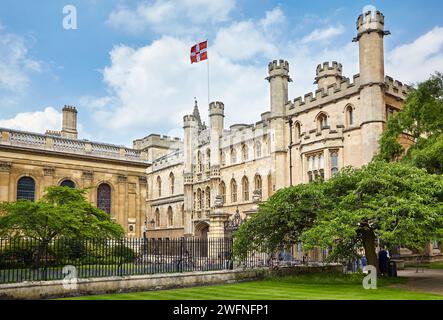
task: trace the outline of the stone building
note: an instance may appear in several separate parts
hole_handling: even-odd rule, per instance
[[[322,178],[328,179],[346,165],[359,167],[369,162],[377,151],[379,138],[389,117],[401,109],[410,88],[384,74],[384,37],[390,33],[384,29],[384,15],[377,11],[358,16],[356,41],[359,48],[359,72],[350,80],[342,75],[343,66],[336,61],[319,64],[315,72],[316,91],[291,100],[288,97],[288,85],[291,81],[289,63],[283,60],[273,61],[268,65],[267,81],[270,87],[270,103],[257,121],[249,124],[235,124],[226,129],[224,122],[225,105],[220,100],[209,104],[209,126],[203,124],[196,101],[193,113],[183,117],[184,140],[153,134],[133,142],[133,148],[93,142],[77,138],[76,122],[77,110],[68,106],[63,109],[62,131],[48,132],[44,135],[1,128],[0,148],[0,201],[12,201],[23,198],[34,200],[40,198],[46,186],[59,184],[82,188],[91,186],[88,192],[88,199],[107,212],[126,229],[128,236],[141,236],[146,229],[148,237],[157,238],[189,236],[224,236],[223,223],[237,212],[244,218],[254,213],[258,202],[265,200],[277,190],[281,188]],[[406,135],[403,139],[404,144],[411,144]]]

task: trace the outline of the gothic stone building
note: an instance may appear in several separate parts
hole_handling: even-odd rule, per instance
[[[77,110],[72,107],[64,107],[61,132],[48,132],[44,135],[2,128],[0,144],[0,201],[14,201],[18,199],[38,200],[48,185],[64,185],[81,188],[90,187],[87,196],[90,201],[107,212],[124,227],[129,236],[140,237],[145,229],[149,237],[156,238],[190,236],[224,236],[223,223],[238,211],[243,218],[255,212],[257,203],[265,200],[277,190],[292,185],[309,182],[321,178],[328,179],[346,165],[359,167],[369,162],[377,151],[379,138],[390,115],[401,109],[410,88],[384,74],[384,36],[390,33],[384,30],[384,15],[379,12],[369,12],[358,17],[356,42],[359,48],[359,72],[351,80],[342,76],[342,64],[335,62],[318,64],[315,79],[318,89],[294,100],[288,99],[288,85],[291,81],[288,61],[280,60],[269,63],[267,80],[270,87],[270,106],[255,123],[224,126],[224,103],[216,101],[209,104],[209,126],[202,123],[196,102],[192,114],[185,115],[183,120],[184,140],[153,134],[134,141],[132,148],[77,139],[76,120]],[[404,144],[412,143],[404,136]]]

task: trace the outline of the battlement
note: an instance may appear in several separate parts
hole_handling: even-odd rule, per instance
[[[360,83],[360,74],[355,74],[351,83],[349,78],[343,78],[338,84],[336,83],[329,85],[325,88],[320,88],[315,91],[315,93],[310,92],[304,95],[304,97],[298,97],[292,101],[294,102],[288,104],[289,109],[297,109],[297,111],[301,109],[307,109],[315,105],[319,105],[331,102],[341,96],[345,96],[353,94],[358,92]]]
[[[367,32],[375,31],[379,31],[383,32],[384,28],[384,16],[380,11],[376,11],[375,13],[372,11],[367,11],[366,13],[362,14],[358,17],[356,25],[357,25],[357,29],[359,34]]]
[[[403,99],[405,99],[408,94],[412,89],[412,87],[392,78],[393,77],[386,76],[385,79],[385,92],[392,95],[397,96]]]
[[[140,150],[152,147],[168,148],[174,149],[178,147],[178,146],[182,144],[182,140],[180,138],[163,135],[155,134],[151,134],[146,137],[139,139],[133,141],[133,147],[138,150]]]
[[[62,110],[63,111],[69,111],[77,113],[77,111],[76,107],[67,105],[66,104]]]
[[[223,114],[224,112],[224,106],[223,102],[217,101],[213,102],[212,101],[209,105],[209,116],[217,114]]]
[[[342,64],[335,61],[334,60],[331,64],[328,62],[323,62],[323,64],[320,64],[317,66],[316,73],[317,76],[321,76],[325,74],[330,75],[334,75],[338,74],[341,75],[342,73]]]
[[[268,64],[268,72],[270,73],[273,71],[283,71],[289,72],[289,65],[288,61],[281,59],[279,60],[274,60]]]

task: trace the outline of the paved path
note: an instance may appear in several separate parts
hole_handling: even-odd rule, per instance
[[[409,279],[407,283],[402,285],[398,285],[398,287],[406,288],[410,290],[419,291],[443,295],[443,269],[423,269],[424,271],[423,273],[421,268],[417,274],[415,268],[411,269],[407,269],[398,271],[398,276],[404,277],[408,277]]]

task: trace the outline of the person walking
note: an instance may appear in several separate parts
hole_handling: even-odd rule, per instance
[[[380,250],[378,254],[379,268],[380,275],[383,276],[387,275],[388,271],[389,257],[389,253],[386,249],[386,246],[383,246],[381,250]]]

